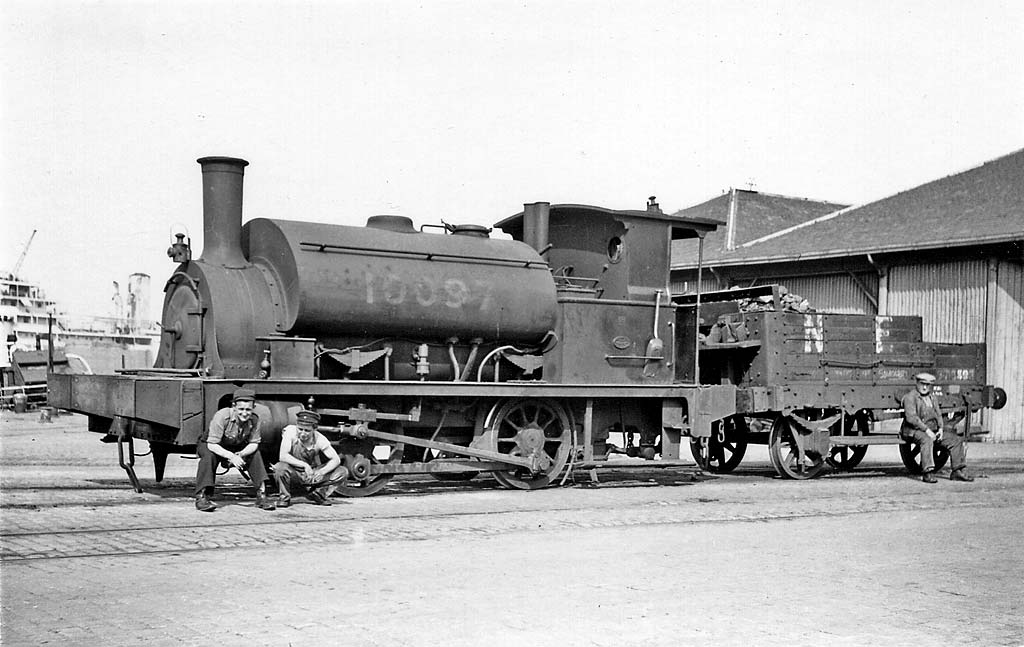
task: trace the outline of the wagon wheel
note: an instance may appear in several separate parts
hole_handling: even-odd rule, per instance
[[[569,456],[573,425],[570,415],[562,405],[552,399],[511,399],[500,402],[493,407],[486,419],[485,427],[490,435],[491,450],[517,457],[541,456],[542,462],[541,470],[535,474],[524,468],[516,467],[506,471],[497,471],[493,473],[496,480],[506,488],[515,489],[539,489],[549,484],[564,468]]]
[[[835,469],[841,471],[850,471],[860,464],[866,454],[868,447],[864,445],[858,446],[848,446],[838,445],[832,447],[826,460],[829,465]]]
[[[773,422],[769,437],[769,456],[776,471],[781,477],[801,480],[813,478],[819,475],[825,467],[825,461],[821,456],[815,457],[805,453],[805,464],[800,464],[791,426],[784,416],[779,416]]]
[[[864,445],[856,446],[837,445],[832,447],[826,460],[831,467],[840,471],[850,471],[860,464],[866,454],[868,446]],[[853,434],[843,434],[848,435],[862,436],[867,434],[867,419],[863,416],[850,417],[844,415],[842,422],[844,432],[847,428],[848,423],[852,420],[857,427],[857,432]]]
[[[900,455],[903,462],[910,474],[917,475],[922,474],[922,467],[920,457],[920,444],[914,441],[910,441],[899,445]],[[949,458],[948,451],[937,442],[933,443],[933,458],[936,471],[942,468],[947,462]]]
[[[711,473],[722,474],[730,473],[739,465],[743,458],[748,444],[746,436],[746,425],[742,418],[738,418],[741,422],[733,424],[727,424],[727,420],[717,421],[705,446],[699,439],[690,439],[690,451],[698,466],[703,470]],[[726,431],[719,433],[725,424]]]
[[[358,440],[349,440],[343,441],[337,451],[343,458],[343,464],[346,455],[354,456],[360,454],[370,459],[371,465],[377,465],[402,462],[404,447],[402,443],[391,444],[370,438]],[[336,492],[342,496],[349,497],[363,497],[372,495],[380,491],[393,478],[394,474],[377,474],[364,481],[355,480],[350,477],[348,481],[336,486]],[[402,430],[398,424],[387,430],[392,433],[401,434]]]

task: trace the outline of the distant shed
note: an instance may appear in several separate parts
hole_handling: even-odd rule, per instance
[[[796,210],[800,199],[766,195],[758,200],[744,192],[732,191],[723,218],[736,234],[705,239],[703,290],[778,283],[805,297],[819,311],[889,315],[922,315],[925,341],[952,343],[987,342],[987,382],[1005,388],[1010,399],[1003,410],[986,415],[983,423],[991,432],[990,441],[1024,441],[1024,149],[980,165],[868,204],[851,207],[807,200]],[[672,283],[673,292],[694,292],[696,285],[697,248],[694,241],[676,241],[673,246]],[[774,205],[784,211],[768,223],[791,218],[800,220],[769,232],[744,237],[743,232],[764,228],[763,208]],[[720,198],[680,211],[678,215],[706,215],[710,208],[721,210]],[[757,221],[744,230],[744,220]]]

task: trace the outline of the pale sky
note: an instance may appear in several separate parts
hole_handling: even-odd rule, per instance
[[[33,228],[39,230],[19,274],[44,286],[72,314],[109,314],[112,283],[139,271],[153,276],[152,317],[159,317],[162,285],[175,266],[164,256],[177,222],[189,229],[197,256],[202,247],[200,156],[226,155],[247,158],[244,218],[266,217],[360,225],[372,214],[408,215],[418,223],[493,223],[536,201],[587,203],[614,208],[642,208],[651,194],[670,212],[704,201],[732,187],[846,203],[866,203],[1024,147],[1024,3],[1016,1],[656,2],[68,2],[4,0],[1,4],[0,273],[11,271]]]

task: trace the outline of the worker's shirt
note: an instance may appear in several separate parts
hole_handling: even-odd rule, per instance
[[[914,389],[901,398],[901,404],[904,411],[904,421],[900,432],[905,432],[913,430],[926,431],[937,431],[942,428],[941,414],[935,403],[933,395],[923,396]]]
[[[242,423],[238,418],[234,408],[228,407],[218,411],[211,420],[206,441],[209,444],[219,444],[227,446],[233,446],[246,445],[250,443],[259,443],[261,438],[260,420],[257,414],[253,413],[247,422]]]
[[[314,467],[318,466],[322,463],[321,458],[323,452],[330,447],[330,443],[324,435],[315,431],[309,444],[302,443],[298,436],[298,428],[294,425],[288,425],[283,429],[281,443],[283,447],[289,447],[288,454]]]

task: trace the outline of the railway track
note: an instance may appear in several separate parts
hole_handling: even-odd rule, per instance
[[[602,475],[604,486],[551,489],[530,493],[500,490],[487,483],[437,497],[438,489],[451,490],[450,485],[414,480],[397,485],[393,496],[352,500],[340,499],[330,508],[299,504],[270,513],[253,509],[251,497],[242,497],[240,488],[227,487],[220,511],[210,515],[194,512],[186,483],[174,484],[155,497],[118,503],[108,501],[109,486],[97,487],[91,503],[88,490],[76,489],[71,501],[62,501],[58,492],[47,505],[5,504],[3,531],[0,535],[0,561],[7,563],[44,560],[187,553],[275,547],[300,544],[345,545],[380,542],[405,542],[603,528],[609,529],[648,526],[781,522],[797,519],[960,508],[1004,508],[1024,505],[1024,485],[1019,464],[992,461],[978,466],[982,478],[970,485],[944,483],[929,487],[907,478],[885,478],[886,468],[865,470],[861,477],[838,477],[803,483],[743,475],[680,483],[697,487],[669,487],[657,480],[670,478],[662,473]],[[815,489],[814,497],[805,497],[807,488]]]

